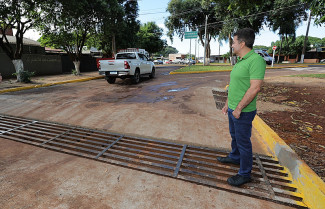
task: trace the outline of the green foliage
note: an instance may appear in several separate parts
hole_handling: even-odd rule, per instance
[[[208,20],[208,24],[222,21],[222,14],[216,14],[213,8],[214,2],[210,1],[194,0],[171,0],[168,4],[167,10],[171,15],[166,19],[165,24],[168,29],[168,33],[167,34],[173,42],[173,35],[178,35],[181,40],[183,40],[185,32],[190,31],[198,31],[198,36],[201,43],[204,47],[205,32],[205,28],[204,26],[207,14],[209,16]],[[216,38],[219,34],[222,27],[222,23],[217,25],[209,26],[207,33],[207,43],[206,52],[208,57],[210,57],[210,42],[212,38]]]
[[[325,74],[301,74],[299,75],[292,75],[289,77],[305,77],[320,78],[325,79]]]
[[[322,0],[302,0],[307,3],[309,8],[311,11],[312,16],[315,16],[315,24],[317,25],[321,25],[325,23],[325,2]]]
[[[155,56],[156,56],[160,57],[158,56],[168,57],[169,54],[177,54],[179,51],[175,48],[171,46],[165,46],[162,50],[156,53]]]
[[[78,70],[72,69],[72,74],[76,76],[79,75],[77,71]]]
[[[119,0],[117,4],[111,5],[109,14],[105,15],[101,25],[98,29],[96,36],[92,36],[87,42],[87,46],[93,46],[103,51],[105,57],[111,57],[118,49],[131,48],[135,48],[137,41],[137,34],[139,30],[140,26],[140,22],[136,19],[138,16],[138,5],[137,1]]]
[[[31,81],[31,77],[35,75],[35,72],[24,71],[20,71],[19,73],[21,80],[21,82],[28,83],[32,82]],[[18,76],[18,75],[17,73],[13,73],[14,76]]]
[[[162,29],[157,25],[153,22],[149,22],[140,26],[140,31],[137,33],[138,41],[137,45],[139,49],[140,48],[146,49],[150,54],[160,51],[166,46],[166,42],[165,40],[161,40],[161,38],[163,34],[163,29]]]
[[[88,38],[94,35],[99,27],[102,23],[102,21],[106,15],[110,16],[110,8],[117,4],[117,1],[93,0],[72,0],[68,1],[62,0],[48,0],[42,8],[43,13],[45,17],[44,21],[38,25],[38,29],[42,32],[43,36],[40,40],[42,46],[48,46],[65,50],[73,61],[79,61],[82,53],[82,50]]]
[[[306,20],[307,16],[306,11],[307,7],[303,4],[301,4],[301,0],[274,0],[272,6],[275,11],[272,11],[267,17],[268,25],[274,32],[278,31],[279,36],[290,37],[295,37],[295,33],[297,28],[303,20]]]
[[[271,48],[272,50],[272,47],[268,47],[263,45],[255,45],[254,44],[253,49],[268,50]]]
[[[231,71],[233,67],[231,66],[212,66],[214,65],[209,66],[195,65],[191,65],[190,67],[186,67],[173,71],[174,72],[183,72],[200,71],[213,71],[211,72],[216,71]]]
[[[0,42],[0,46],[7,55],[11,60],[17,59],[21,59],[23,52],[23,38],[25,31],[33,27],[36,23],[41,21],[42,17],[39,10],[41,4],[44,2],[40,0],[33,0],[35,1],[27,0],[0,0],[0,32],[5,35],[1,35]],[[10,43],[6,40],[6,36],[4,32],[6,29],[10,29],[15,28],[16,47],[12,47]]]
[[[306,36],[300,36],[296,38],[289,37],[286,41],[283,42],[283,46],[281,52],[281,54],[286,55],[301,55],[303,48],[305,37]],[[277,50],[276,48],[276,53],[279,53],[279,46],[280,46],[281,42],[279,39],[278,41],[274,42],[271,43],[271,46],[275,45],[278,46]],[[309,40],[308,39],[306,46],[306,51],[308,51],[311,49]],[[272,53],[272,50],[269,50],[268,53]]]

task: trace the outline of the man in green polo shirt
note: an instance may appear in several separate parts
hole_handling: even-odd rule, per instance
[[[234,35],[233,43],[232,45],[233,51],[239,58],[230,75],[230,81],[229,85],[228,98],[226,103],[222,110],[225,115],[228,114],[229,125],[229,129],[232,140],[231,144],[232,150],[227,157],[218,157],[217,160],[223,163],[228,163],[240,165],[240,168],[237,175],[230,177],[227,181],[230,185],[239,186],[251,181],[251,173],[253,160],[252,153],[252,145],[250,140],[252,127],[252,122],[256,114],[256,101],[257,95],[261,88],[265,73],[266,64],[263,58],[252,50],[255,38],[255,34],[253,30],[248,28],[238,30]]]

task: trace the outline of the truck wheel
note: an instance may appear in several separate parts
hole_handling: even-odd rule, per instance
[[[107,82],[110,84],[114,84],[116,80],[116,77],[107,77]]]
[[[155,77],[155,68],[152,68],[152,72],[150,73],[149,78],[151,78],[151,79]]]
[[[135,84],[138,84],[140,81],[140,71],[138,70],[136,70],[132,78],[132,82]]]

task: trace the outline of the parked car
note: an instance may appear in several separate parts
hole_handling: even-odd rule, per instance
[[[140,82],[140,77],[144,75],[149,75],[150,79],[155,77],[155,66],[153,62],[144,54],[139,52],[124,52],[122,53],[117,53],[115,60],[99,60],[99,65],[98,67],[100,75],[104,75],[107,82],[111,84],[115,83],[116,78],[120,78],[123,79],[127,78],[131,78],[133,83],[136,84]]]
[[[272,63],[272,59],[274,59],[270,56],[269,55],[266,51],[262,50],[254,50],[256,54],[257,52],[262,58],[263,56],[264,61],[265,59],[266,64],[271,65]]]
[[[181,64],[182,62],[182,60],[180,59],[176,59],[171,62],[174,64]]]
[[[154,59],[153,63],[159,65],[159,64],[163,64],[163,61],[159,59],[155,60]]]
[[[325,63],[325,59],[321,59],[323,60],[320,60],[320,63]]]

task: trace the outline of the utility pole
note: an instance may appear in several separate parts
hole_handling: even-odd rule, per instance
[[[206,15],[205,28],[205,36],[204,51],[204,58],[203,63],[205,64],[203,64],[205,67],[206,63],[206,52],[207,38],[207,25],[208,15]]]
[[[306,45],[307,43],[309,30],[311,19],[311,10],[309,13],[308,23],[306,32],[306,36],[305,37],[303,49],[301,57],[301,63],[304,63],[304,57],[306,49]]]
[[[196,51],[197,43],[197,39],[195,39],[195,56],[194,59],[196,63]]]

